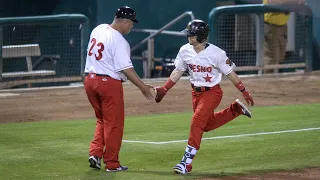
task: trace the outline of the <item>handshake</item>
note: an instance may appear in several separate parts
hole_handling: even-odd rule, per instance
[[[174,82],[169,78],[166,82],[164,86],[160,87],[155,87],[148,85],[147,86],[149,87],[148,92],[143,92],[145,91],[141,90],[143,94],[144,94],[146,98],[150,100],[153,99],[157,102],[155,103],[159,103],[167,93],[169,89],[171,89],[175,84],[175,82]],[[155,94],[156,95],[151,95],[149,90],[150,90],[151,87],[154,90]]]
[[[156,103],[162,102],[161,101],[163,98],[167,93],[168,89],[167,89],[164,87],[154,87],[154,89],[156,96],[155,94],[155,99]]]
[[[163,86],[164,87],[155,87],[151,85],[146,85],[141,88],[141,90],[142,94],[147,98],[145,99],[154,100],[158,103],[160,102],[167,93],[168,89]],[[154,94],[151,90],[150,92],[151,88],[154,92]]]

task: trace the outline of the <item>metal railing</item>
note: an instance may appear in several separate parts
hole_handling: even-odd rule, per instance
[[[135,51],[138,48],[145,43],[148,42],[147,51],[147,58],[142,57],[142,58],[137,57],[143,60],[144,78],[150,78],[152,69],[153,69],[154,52],[154,37],[158,35],[159,34],[164,34],[178,36],[183,36],[183,34],[179,31],[170,31],[164,30],[170,28],[171,26],[175,24],[182,19],[187,16],[190,16],[191,20],[195,19],[195,17],[192,11],[187,11],[180,15],[158,30],[150,29],[132,29],[133,32],[138,32],[149,33],[151,34],[133,47],[131,48],[131,52]]]
[[[66,82],[83,80],[82,79],[86,54],[86,48],[89,36],[89,20],[85,15],[79,14],[57,14],[59,15],[40,16],[12,17],[0,18],[0,88],[8,88],[31,83],[45,83]],[[45,57],[56,55],[62,58],[58,63],[51,66],[60,66],[57,69],[57,73],[52,76],[45,77],[44,74],[39,74],[39,76],[35,76],[35,71],[24,73],[26,67],[16,60],[21,57],[18,54],[22,52],[21,48],[30,43],[37,44],[41,50],[41,56],[38,60]],[[5,55],[3,49],[7,50],[6,45],[10,45],[11,51],[13,52],[10,57],[4,57]],[[4,80],[2,75],[8,72],[13,72],[18,77],[11,77]],[[5,65],[3,62],[4,58],[8,59]],[[69,43],[64,43],[68,40],[65,38],[70,38]],[[22,78],[21,80],[21,75],[29,75]],[[29,71],[31,68],[27,67]],[[38,55],[34,57],[37,58]]]
[[[244,66],[237,67],[236,71],[258,71],[258,74],[262,74],[262,70],[268,69],[272,69],[276,70],[290,68],[303,68],[307,71],[312,71],[312,59],[313,61],[312,52],[312,13],[310,7],[303,5],[266,5],[261,4],[257,5],[247,5],[227,6],[215,8],[209,13],[209,22],[210,30],[209,39],[211,43],[218,44],[226,40],[220,38],[218,31],[226,25],[222,23],[221,18],[219,21],[219,17],[226,16],[241,14],[254,14],[255,18],[255,63],[248,63]],[[302,50],[304,52],[303,55],[304,62],[284,64],[264,65],[263,59],[264,55],[264,16],[263,18],[265,12],[294,12],[299,14],[305,17],[305,23],[302,24],[300,28],[304,30],[301,35],[301,41],[306,42]],[[233,36],[230,32],[227,36]],[[229,32],[224,29],[223,32]],[[230,46],[230,42],[229,44],[224,46]],[[293,53],[297,53],[298,49]],[[229,31],[231,28],[229,26]],[[245,24],[244,26],[249,24]],[[294,61],[297,62],[298,60]]]

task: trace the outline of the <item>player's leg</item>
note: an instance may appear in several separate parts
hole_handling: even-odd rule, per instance
[[[194,114],[192,118],[188,143],[183,156],[181,162],[174,167],[174,171],[177,173],[182,174],[190,173],[192,169],[192,161],[195,156],[197,151],[199,150],[201,141],[205,126],[206,126],[208,121],[211,117],[213,110],[219,105],[222,98],[222,91],[220,88],[214,90],[208,91],[201,93],[193,92],[192,100],[193,102]]]
[[[276,58],[277,43],[278,45],[277,41],[276,34],[275,35],[276,30],[274,26],[267,24],[265,24],[264,29],[264,65],[271,65],[276,63]],[[275,72],[271,69],[268,69],[264,70],[264,73],[271,73]]]
[[[204,129],[211,118],[213,112],[219,105],[221,101],[223,94],[221,88],[218,88],[213,90],[204,92],[199,95],[201,96],[196,95],[200,93],[194,92],[192,97],[193,101],[193,106],[195,107],[195,111],[192,118],[191,123],[188,145],[189,145],[198,149],[200,148],[200,145]]]
[[[103,132],[103,120],[102,109],[99,97],[98,96],[93,89],[97,88],[95,86],[95,81],[96,81],[95,77],[93,78],[89,78],[88,75],[85,79],[85,83],[84,84],[86,93],[89,101],[94,109],[97,120],[96,121],[96,126],[95,130],[94,137],[90,144],[89,155],[89,162],[90,167],[100,169],[101,167],[101,163],[100,161],[103,154],[104,145]]]
[[[245,115],[249,117],[251,117],[251,113],[247,107],[240,101],[239,100],[235,100],[229,107],[222,110],[218,112],[212,114],[211,118],[208,122],[204,130],[206,132],[213,130],[229,122],[234,119],[240,115]]]
[[[105,149],[103,157],[104,161],[106,165],[106,170],[111,171],[115,171],[124,170],[124,167],[120,166],[119,157],[118,157],[121,146],[123,134],[124,124],[124,107],[123,90],[121,81],[116,80],[108,77],[106,81],[101,80],[97,89],[102,102],[102,106],[104,125],[104,137]]]

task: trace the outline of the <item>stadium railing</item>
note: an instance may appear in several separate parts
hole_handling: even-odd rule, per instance
[[[275,74],[280,71],[284,72],[299,71],[312,71],[312,13],[310,8],[306,5],[269,5],[257,4],[255,5],[239,5],[225,6],[214,8],[209,14],[209,21],[210,30],[209,41],[218,46],[226,51],[230,59],[237,64],[236,71],[241,71],[248,74],[262,74],[264,69],[276,69]],[[286,52],[286,57],[284,63],[272,65],[264,65],[263,61],[264,53],[264,12],[284,12],[291,13],[290,19],[293,23],[292,27],[288,25],[289,32],[288,37],[288,42]]]
[[[15,17],[0,18],[0,89],[5,88],[9,88],[27,85],[31,88],[31,84],[46,83],[50,84],[77,81],[81,81],[83,77],[83,73],[86,53],[86,47],[89,36],[89,19],[85,16],[81,14],[61,14],[57,15],[41,16]]]

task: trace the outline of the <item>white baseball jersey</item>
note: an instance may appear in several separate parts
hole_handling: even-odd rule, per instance
[[[121,33],[116,30],[112,28],[107,24],[102,24],[98,26],[91,32],[90,39],[87,49],[87,55],[85,69],[85,73],[93,73],[105,75],[108,75],[113,78],[119,80],[126,81],[127,78],[121,71],[125,69],[131,68],[133,67],[132,62],[130,58],[130,46]]]
[[[216,46],[211,44],[206,48],[202,51],[198,53],[194,50],[193,46],[189,44],[186,44],[181,47],[177,56],[174,63],[175,63],[176,70],[181,71],[186,71],[188,68],[190,75],[190,82],[196,86],[201,86],[212,87],[221,82],[222,77],[222,73],[228,75],[236,67],[235,64],[230,61],[226,55],[225,51]]]

